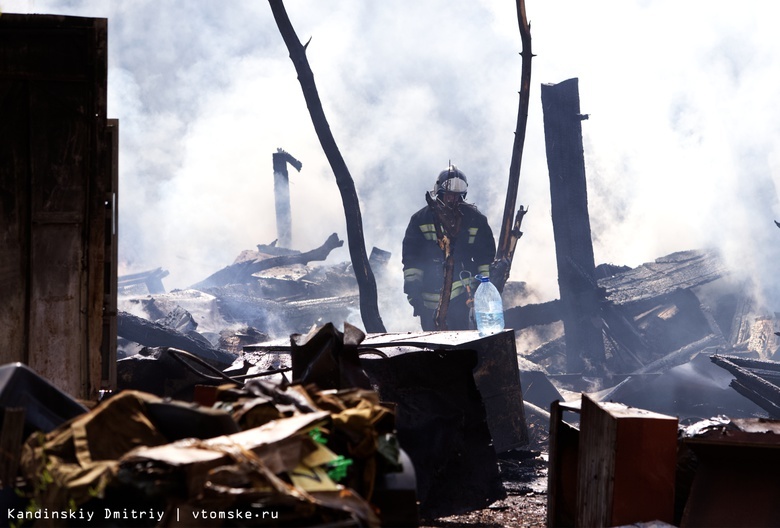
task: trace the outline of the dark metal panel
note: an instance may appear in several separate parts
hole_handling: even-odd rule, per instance
[[[397,412],[396,422],[400,443],[415,463],[422,516],[437,517],[485,507],[503,496],[503,491],[498,473],[496,453],[529,445],[513,330],[506,331],[481,338],[476,331],[419,332],[368,334],[358,347],[362,366],[383,401],[395,404]],[[274,342],[245,346],[241,358],[262,370],[290,366],[290,341],[280,340]]]
[[[569,411],[579,412],[579,406],[575,409],[558,400],[551,403],[549,441],[549,457],[547,499],[547,527],[554,528],[575,526],[577,487],[577,473],[579,442],[579,429],[564,420],[564,412]]]
[[[464,331],[369,334],[362,345],[380,347],[390,345],[401,347],[415,346],[429,348],[435,350],[473,350],[477,352],[477,363],[474,369],[473,376],[486,410],[488,424],[493,441],[494,450],[499,453],[518,448],[527,447],[529,442],[514,336],[513,330],[506,330],[498,334],[482,337],[475,331]]]
[[[477,362],[476,352],[472,350],[455,350],[445,353],[416,348],[391,351],[387,359],[369,355],[361,357],[361,365],[384,402],[390,402],[395,406],[397,435],[401,446],[409,455],[414,464],[417,481],[417,495],[420,502],[420,514],[426,518],[435,518],[483,508],[505,496],[486,418],[485,408],[474,381],[473,370]]]

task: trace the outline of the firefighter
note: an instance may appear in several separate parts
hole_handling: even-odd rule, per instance
[[[489,272],[496,250],[493,234],[486,218],[474,205],[465,202],[468,185],[466,175],[454,165],[450,165],[438,175],[433,191],[426,192],[427,205],[412,216],[406,230],[402,248],[402,255],[404,278],[404,291],[414,310],[414,315],[419,316],[423,330],[467,330],[475,327],[471,310],[473,292],[478,283],[475,275],[489,276]],[[451,285],[448,302],[440,297],[451,265]],[[442,308],[446,310],[446,319],[442,316],[439,321],[445,321],[444,325],[436,325],[437,315]]]

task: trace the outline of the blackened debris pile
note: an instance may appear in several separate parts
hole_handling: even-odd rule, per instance
[[[407,489],[389,486],[387,475],[413,471],[394,437],[394,412],[379,403],[376,393],[363,390],[325,391],[299,385],[282,386],[256,381],[243,387],[228,385],[215,389],[213,407],[167,400],[139,391],[124,391],[48,433],[31,436],[25,444],[20,465],[28,498],[42,511],[66,511],[74,507],[80,514],[101,516],[108,511],[153,512],[155,525],[219,526],[232,525],[241,511],[241,526],[279,526],[342,523],[351,526],[379,526],[381,519],[415,524],[416,516],[413,475]],[[151,525],[134,519],[114,519],[115,526]],[[262,512],[273,512],[271,519]]]

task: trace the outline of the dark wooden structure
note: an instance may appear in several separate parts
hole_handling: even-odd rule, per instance
[[[567,369],[572,373],[588,370],[602,371],[605,364],[605,355],[600,314],[601,300],[595,274],[595,267],[587,202],[587,192],[582,140],[582,133],[578,86],[577,78],[554,84],[544,84],[541,90],[543,109],[547,159],[550,182],[552,212],[560,294],[567,352]]]
[[[101,388],[109,388],[114,381],[115,329],[117,202],[117,121],[106,119],[107,65],[107,20],[101,19],[44,15],[3,14],[0,18],[0,214],[0,330],[0,363],[22,362],[75,398],[95,398]]]
[[[550,463],[548,477],[548,527],[572,526],[595,527],[630,525],[636,523],[659,521],[671,524],[674,520],[677,432],[678,422],[677,418],[610,402],[597,403],[584,394],[580,401],[563,403],[556,401],[551,406],[550,441]],[[575,428],[564,420],[564,411],[580,413],[580,428]]]

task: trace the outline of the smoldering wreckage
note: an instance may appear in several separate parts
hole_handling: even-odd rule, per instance
[[[473,331],[366,333],[350,322],[360,310],[360,289],[351,263],[319,265],[341,241],[335,234],[320,247],[303,253],[272,244],[242,253],[234,262],[186,290],[165,291],[163,268],[116,277],[116,235],[110,230],[115,212],[117,121],[75,120],[69,104],[89,106],[85,115],[105,116],[105,20],[3,14],[0,30],[12,29],[22,54],[10,54],[1,78],[11,87],[4,104],[47,116],[39,121],[18,110],[6,113],[8,155],[23,158],[42,140],[56,163],[59,150],[92,162],[88,184],[74,184],[66,200],[56,200],[53,171],[9,175],[9,181],[34,181],[36,185],[17,185],[14,203],[30,204],[29,220],[7,221],[5,241],[15,241],[0,253],[6,302],[0,309],[4,365],[0,366],[0,482],[1,522],[8,525],[133,526],[457,526],[469,523],[458,515],[487,510],[511,495],[546,495],[546,511],[534,518],[511,517],[513,524],[531,526],[616,526],[644,524],[686,526],[776,526],[780,518],[776,503],[780,415],[780,366],[777,362],[776,316],[764,310],[713,249],[672,253],[632,269],[593,262],[583,169],[554,149],[567,147],[566,133],[574,131],[573,151],[582,154],[579,102],[575,80],[542,87],[546,133],[555,136],[547,145],[561,299],[541,304],[528,303],[530,285],[510,281],[503,286],[506,330],[484,337]],[[64,262],[57,272],[82,268],[67,258],[84,253],[89,274],[53,275],[46,262]],[[40,107],[50,83],[68,83],[57,105]],[[95,207],[72,208],[78,193],[108,197]],[[380,275],[391,255],[375,248],[369,266]],[[16,331],[39,323],[41,313],[50,334]],[[52,49],[58,49],[56,74],[44,68]],[[21,158],[13,169],[34,171],[38,165]],[[62,138],[42,124],[62,122]],[[35,254],[28,267],[18,269],[23,254]],[[70,47],[74,33],[89,36]],[[51,357],[52,341],[62,354]]]
[[[141,274],[155,292],[135,276],[120,299],[117,393],[91,408],[63,393],[21,364],[0,367],[4,413],[3,446],[17,457],[5,457],[3,480],[24,491],[24,497],[4,491],[8,511],[24,512],[31,499],[41,515],[90,515],[111,525],[139,525],[138,518],[105,519],[105,511],[160,512],[162,527],[184,518],[198,525],[200,512],[213,512],[206,525],[236,524],[235,512],[272,512],[277,525],[318,525],[349,519],[358,525],[406,526],[488,507],[512,490],[501,470],[501,461],[549,454],[547,526],[613,526],[653,520],[675,525],[772,525],[777,518],[766,489],[776,489],[773,474],[780,403],[773,314],[756,313],[752,298],[730,276],[715,251],[689,251],[669,255],[633,269],[600,266],[597,286],[602,293],[603,364],[590,357],[589,372],[570,373],[560,303],[522,304],[526,284],[509,282],[505,291],[515,296],[504,312],[509,331],[483,338],[472,331],[367,335],[347,322],[343,332],[328,323],[281,340],[269,337],[267,314],[272,305],[303,329],[316,319],[345,320],[355,302],[356,286],[348,265],[316,266],[308,262],[266,269],[241,281],[218,284],[212,276],[203,288],[160,292],[161,270]],[[231,267],[301,253],[260,245],[257,252],[243,253]],[[200,322],[224,325],[223,332],[199,331]],[[241,525],[267,525],[271,518],[240,519]],[[543,343],[533,349],[516,348],[533,338]]]

